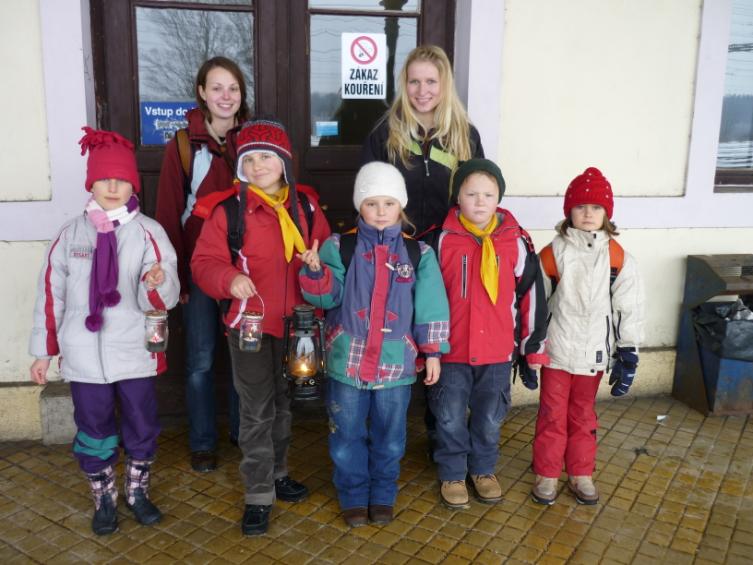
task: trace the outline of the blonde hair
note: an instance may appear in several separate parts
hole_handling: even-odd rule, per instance
[[[435,130],[430,139],[436,139],[444,150],[456,157],[460,161],[465,161],[472,157],[470,143],[470,125],[467,113],[456,92],[450,61],[442,48],[432,45],[418,46],[410,52],[401,70],[398,81],[398,92],[386,115],[389,132],[386,147],[390,162],[395,164],[399,158],[405,167],[409,167],[410,149],[413,139],[420,139],[419,130],[420,123],[410,102],[407,91],[408,69],[413,62],[427,62],[433,64],[438,70],[441,96],[438,104],[434,111]]]
[[[616,224],[611,221],[605,214],[604,217],[604,221],[601,229],[605,231],[610,238],[612,238],[619,235]],[[571,218],[566,218],[556,225],[556,229],[559,234],[563,236],[567,236],[567,229],[573,227]]]

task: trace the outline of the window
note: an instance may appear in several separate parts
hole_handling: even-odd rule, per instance
[[[728,50],[724,94],[717,160],[717,172],[715,182],[717,192],[753,192],[753,0],[732,0],[732,17]]]

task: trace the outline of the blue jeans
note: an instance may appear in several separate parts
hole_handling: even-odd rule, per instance
[[[406,442],[406,417],[411,395],[411,386],[403,386],[374,390],[361,389],[329,378],[327,386],[327,408],[330,421],[329,452],[334,465],[333,481],[342,510],[373,505],[394,506],[397,494],[397,482],[400,472],[400,461],[404,455]]]
[[[215,389],[213,368],[218,332],[221,321],[217,302],[205,294],[194,282],[190,280],[190,293],[188,303],[183,306],[183,316],[186,341],[186,391],[189,425],[189,443],[191,451],[210,451],[216,449],[217,435],[215,419]],[[229,385],[228,407],[230,434],[235,440],[238,436],[239,420],[238,396],[232,382]]]
[[[499,437],[501,424],[510,406],[510,379],[511,363],[474,366],[457,363],[443,363],[439,382],[430,389],[429,400],[432,412],[436,416],[437,432],[434,460],[437,464],[440,481],[464,480],[468,474],[478,475],[493,474],[499,454]]]

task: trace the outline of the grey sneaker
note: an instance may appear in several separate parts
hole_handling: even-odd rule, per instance
[[[534,486],[531,492],[533,501],[539,503],[539,504],[550,505],[554,504],[557,493],[557,478],[550,478],[536,475]]]
[[[568,486],[575,496],[578,503],[586,505],[594,505],[598,503],[599,498],[598,493],[591,476],[570,476],[568,482]]]

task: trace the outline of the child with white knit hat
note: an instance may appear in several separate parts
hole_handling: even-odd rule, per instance
[[[426,385],[433,385],[440,377],[440,354],[448,352],[449,310],[441,275],[434,250],[402,233],[402,223],[408,221],[403,211],[408,199],[403,177],[393,165],[372,161],[360,169],[355,181],[354,204],[360,215],[356,231],[327,238],[319,253],[316,245],[301,254],[304,265],[300,278],[304,299],[326,310],[328,386],[327,405],[330,421],[329,451],[335,467],[333,480],[346,523],[353,528],[367,523],[386,524],[392,520],[401,460],[405,452],[406,418],[412,384],[416,379],[416,358],[419,353],[426,357]]]

